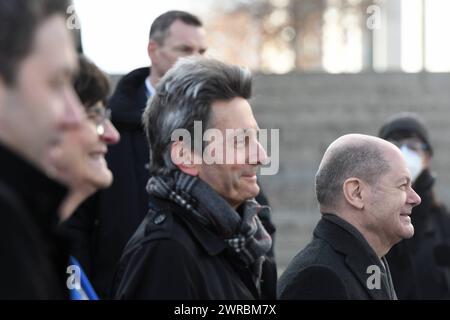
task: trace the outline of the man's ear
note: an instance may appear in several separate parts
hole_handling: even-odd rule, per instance
[[[160,45],[154,40],[150,39],[148,45],[147,49],[148,55],[153,62],[154,60],[156,55],[156,51],[159,47]]]
[[[194,161],[195,153],[191,150],[185,146],[185,144],[181,141],[174,141],[171,146],[171,159],[174,164],[183,172],[189,175],[193,176],[197,176],[199,173],[198,168]]]
[[[349,178],[344,181],[342,188],[343,194],[346,201],[352,206],[360,210],[364,209],[364,193],[365,185],[360,179],[356,178]]]

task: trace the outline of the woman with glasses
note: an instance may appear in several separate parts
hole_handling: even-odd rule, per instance
[[[107,97],[109,93],[109,83],[107,77],[92,63],[83,56],[79,56],[79,71],[74,80],[74,88],[84,107],[85,111],[84,118],[80,126],[66,132],[60,141],[52,150],[49,156],[49,174],[69,187],[69,191],[60,209],[60,217],[64,222],[61,226],[62,233],[66,235],[70,244],[72,252],[77,252],[76,248],[81,245],[79,240],[76,236],[72,236],[68,223],[78,223],[76,210],[82,210],[80,206],[89,197],[100,189],[109,187],[112,183],[113,178],[111,172],[108,168],[105,158],[109,145],[118,143],[120,135],[110,121],[110,111],[105,106]],[[76,257],[71,256],[68,270],[75,273],[68,275],[67,285],[72,300],[99,299]],[[85,262],[82,267],[89,269]]]
[[[108,145],[116,144],[119,140],[119,134],[110,121],[110,110],[105,108],[106,99],[109,93],[109,82],[105,75],[92,63],[83,56],[79,56],[79,72],[74,81],[74,87],[85,109],[85,118],[81,126],[67,132],[58,145],[53,148],[50,157],[50,161],[52,165],[51,172],[59,180],[69,186],[70,191],[61,208],[60,215],[63,220],[69,218],[80,204],[99,189],[110,187],[113,178],[105,160],[105,155],[108,149]]]

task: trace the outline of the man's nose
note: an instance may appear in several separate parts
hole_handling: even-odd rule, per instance
[[[414,207],[420,204],[421,203],[421,199],[419,195],[410,187],[410,191],[408,197],[408,203],[410,204]]]

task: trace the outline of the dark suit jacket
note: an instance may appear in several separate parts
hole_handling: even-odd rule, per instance
[[[312,241],[291,262],[281,277],[278,284],[278,298],[283,299],[353,299],[357,300],[364,299],[397,299],[386,259],[382,258],[383,264],[368,243],[357,229],[342,219],[333,214],[324,214],[315,229]],[[379,289],[372,287],[378,283],[374,279],[375,271],[367,268],[371,267],[380,271]]]

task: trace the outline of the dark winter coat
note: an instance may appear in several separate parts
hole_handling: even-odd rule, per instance
[[[280,299],[334,299],[343,300],[396,299],[388,265],[385,259],[380,260],[359,231],[353,226],[337,216],[330,214],[324,214],[315,229],[312,241],[292,260],[286,270],[280,278],[278,284],[278,295]],[[378,287],[377,280],[372,277],[380,274]]]
[[[233,300],[238,299],[246,299],[275,298],[276,282],[276,267],[271,258],[267,257],[263,265],[262,287],[260,295],[252,279],[250,272],[229,250],[224,241],[197,221],[193,220],[188,212],[175,204],[168,201],[152,197],[151,202],[154,207],[147,215],[137,231],[127,245],[120,262],[115,279],[114,292],[113,296],[117,299],[219,299]]]
[[[68,299],[68,291],[66,287],[66,269],[69,259],[64,242],[56,232],[59,221],[57,211],[67,191],[64,187],[51,180],[27,162],[4,146],[0,144],[0,260],[0,300],[7,299]]]

